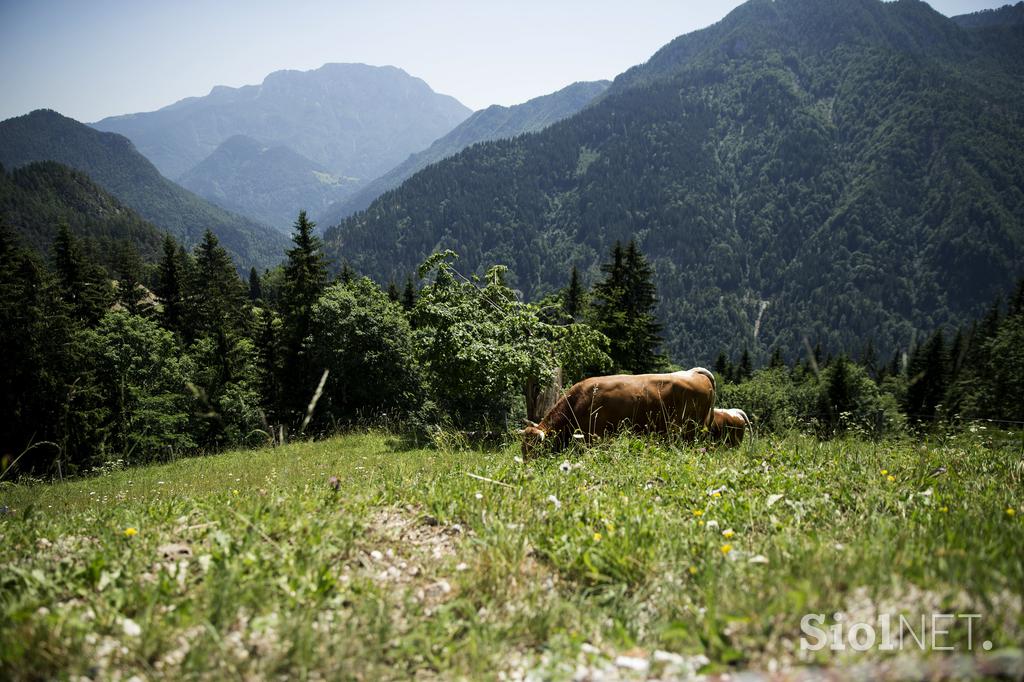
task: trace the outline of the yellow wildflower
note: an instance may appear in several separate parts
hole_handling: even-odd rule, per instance
[[[239,491],[237,489],[233,489],[232,492],[233,495],[239,495]]]
[[[731,544],[725,544],[720,547],[722,554],[726,555],[731,552],[733,548]]]
[[[1016,513],[1016,509],[1010,507],[1006,509],[1007,516],[1008,515],[1013,517]]]
[[[138,530],[134,527],[129,527],[124,530],[124,535],[128,537],[132,537],[138,533]]]
[[[882,469],[880,473],[884,476],[888,474],[889,473],[887,469]]]
[[[695,575],[698,573],[698,569],[694,566],[689,566],[688,570],[691,575]]]
[[[728,539],[733,537],[735,534],[733,530],[731,529],[727,529],[723,531],[722,532],[722,536]]]
[[[891,483],[896,481],[896,479],[894,476],[890,475],[888,476],[887,477],[887,481]]]
[[[595,532],[593,535],[593,540],[596,542],[600,542],[602,538],[602,536],[600,532]]]
[[[693,512],[692,512],[695,517],[699,517],[703,515],[704,512],[701,510],[693,510]]]

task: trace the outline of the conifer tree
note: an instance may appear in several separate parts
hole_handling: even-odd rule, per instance
[[[172,332],[181,333],[183,329],[183,300],[184,288],[182,276],[181,255],[174,239],[169,235],[165,235],[162,248],[162,256],[158,266],[157,280],[155,293],[162,305],[162,322],[164,327]]]
[[[189,279],[188,301],[193,324],[192,328],[197,336],[224,334],[230,336],[240,331],[243,303],[245,299],[244,286],[229,255],[212,231],[207,230],[201,242],[195,247],[195,271]]]
[[[785,366],[781,351],[778,347],[775,347],[771,354],[769,362],[769,368],[774,369],[784,368]]]
[[[283,331],[285,358],[282,364],[284,373],[283,388],[283,402],[296,413],[304,407],[316,386],[315,368],[310,366],[305,342],[310,330],[311,310],[325,289],[328,280],[326,260],[323,253],[321,240],[314,233],[315,222],[309,221],[305,211],[301,211],[294,225],[292,240],[295,246],[287,252],[287,260],[284,267],[284,283],[282,297],[284,316],[284,327]]]
[[[108,275],[102,267],[88,259],[79,241],[72,235],[69,226],[63,222],[59,227],[53,246],[53,257],[54,267],[61,287],[62,297],[70,306],[73,315],[89,324],[95,324],[110,307],[113,301],[113,292]]]
[[[389,300],[396,303],[400,301],[401,295],[393,279],[391,279],[388,286],[387,293]]]
[[[407,315],[411,313],[415,305],[417,294],[411,276],[408,276],[401,300],[402,306]]]
[[[625,250],[618,242],[613,249],[610,261],[600,267],[606,278],[594,286],[592,312],[595,327],[609,338],[611,343],[610,355],[618,368],[634,373],[648,372],[657,368],[664,360],[655,351],[660,342],[660,325],[653,314],[656,301],[655,289],[652,281],[653,271],[633,241]]]
[[[744,348],[736,371],[736,377],[739,382],[749,380],[753,374],[753,367],[749,352],[747,348]]]
[[[248,294],[250,302],[256,303],[263,298],[262,285],[259,274],[255,267],[252,267],[249,274],[248,283],[249,292]]]
[[[566,314],[574,321],[579,319],[582,313],[583,303],[583,293],[579,278],[577,267],[573,265],[569,285],[566,291],[563,306]]]

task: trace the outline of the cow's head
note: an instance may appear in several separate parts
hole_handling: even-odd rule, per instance
[[[537,423],[527,420],[525,428],[520,433],[522,440],[522,456],[525,462],[535,456],[545,441],[546,435],[545,431]]]

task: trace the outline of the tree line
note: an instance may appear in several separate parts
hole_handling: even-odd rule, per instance
[[[436,428],[507,431],[523,412],[523,386],[550,381],[557,366],[570,383],[589,374],[647,370],[660,365],[650,268],[635,244],[616,246],[606,267],[607,278],[585,300],[578,281],[576,306],[523,303],[505,281],[506,268],[494,265],[482,277],[462,276],[454,252],[434,253],[400,289],[392,282],[386,289],[344,267],[333,280],[319,239],[304,212],[298,217],[284,264],[241,279],[227,251],[209,230],[191,252],[166,235],[158,261],[147,264],[136,256],[105,264],[63,225],[45,262],[9,229],[0,228],[0,345],[7,358],[0,397],[5,418],[0,425],[1,468],[38,475],[64,475],[113,461],[134,464],[326,433],[353,422],[384,422],[420,432]]]

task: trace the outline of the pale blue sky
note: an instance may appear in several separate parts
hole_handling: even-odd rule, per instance
[[[356,62],[397,66],[476,110],[493,103],[512,104],[555,90],[577,80],[610,79],[627,68],[641,62],[674,37],[714,23],[742,2],[738,0],[671,1],[667,0],[517,0],[511,3],[488,0],[333,0],[284,2],[230,0],[161,2],[153,0],[0,0],[0,120],[39,108],[52,108],[81,121],[93,121],[108,115],[153,110],[188,96],[204,95],[215,85],[237,86],[260,82],[267,73],[285,68],[308,70],[329,62]],[[1006,4],[981,0],[935,0],[931,5],[944,14],[953,15]]]

